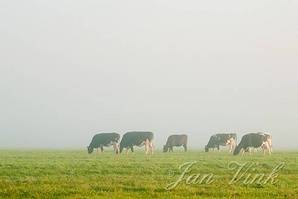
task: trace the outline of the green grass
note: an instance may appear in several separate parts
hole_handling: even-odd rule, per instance
[[[135,153],[115,155],[110,151],[88,155],[86,151],[66,150],[62,151],[52,150],[34,150],[28,151],[6,150],[0,150],[0,198],[172,198],[271,198],[298,198],[298,152],[276,152],[270,156],[264,156],[260,153],[242,156],[233,156],[226,152],[212,152],[206,153],[199,151],[165,153],[157,152],[152,156],[145,156],[142,150]],[[256,170],[249,173],[269,173],[279,162],[285,162],[285,166],[279,173],[278,182],[274,184],[255,184],[246,185],[240,182],[230,185],[230,181],[235,172],[228,169],[228,164],[233,161],[240,163],[258,163]],[[166,185],[176,180],[182,172],[177,168],[182,164],[191,161],[197,161],[188,175],[197,173],[204,174],[211,173],[215,175],[213,184],[198,184],[186,185],[185,180],[174,189],[169,191],[165,189]]]

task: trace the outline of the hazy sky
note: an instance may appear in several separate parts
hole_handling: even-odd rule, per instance
[[[145,1],[141,0],[121,1],[102,0],[98,1],[58,0],[0,0],[0,148],[13,147],[34,147],[53,148],[84,147],[88,145],[93,135],[98,132],[117,132],[121,134],[130,130],[149,130],[155,132],[155,143],[159,148],[165,141],[167,136],[174,133],[185,133],[189,135],[190,148],[203,148],[211,134],[222,132],[236,132],[240,138],[246,132],[266,131],[272,133],[275,148],[298,148],[298,1],[294,0],[193,0],[189,1],[167,0]]]

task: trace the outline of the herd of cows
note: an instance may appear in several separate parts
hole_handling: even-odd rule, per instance
[[[126,154],[130,148],[133,153],[134,149],[134,145],[139,147],[144,146],[146,154],[153,154],[154,145],[153,144],[153,139],[154,135],[152,132],[138,131],[132,131],[124,134],[119,144],[120,134],[116,133],[101,133],[94,135],[90,144],[87,148],[90,155],[95,149],[100,149],[103,153],[103,147],[113,146],[114,150],[116,154],[123,152],[123,149],[126,149]],[[225,133],[212,135],[209,140],[205,148],[205,152],[207,152],[211,149],[213,150],[215,149],[220,150],[220,146],[229,146],[229,151],[235,155],[239,154],[242,150],[242,153],[247,152],[251,152],[251,149],[262,149],[264,154],[266,153],[271,154],[272,150],[272,138],[271,134],[258,132],[259,133],[249,133],[243,136],[239,144],[237,144],[237,135],[232,133]],[[163,152],[173,152],[173,147],[179,147],[183,146],[185,153],[187,150],[188,135],[182,134],[180,135],[170,135],[167,139],[166,143],[163,148]]]

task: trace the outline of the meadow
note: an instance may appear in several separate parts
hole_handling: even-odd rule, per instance
[[[270,156],[264,156],[261,152],[251,155],[233,156],[226,151],[216,152],[190,151],[186,153],[178,150],[173,153],[164,153],[157,151],[153,156],[145,155],[143,151],[138,150],[134,153],[115,155],[111,150],[103,153],[94,153],[90,155],[84,150],[0,150],[0,198],[168,198],[172,199],[179,198],[269,198],[298,198],[298,151],[276,151]],[[238,182],[229,183],[237,171],[228,167],[233,162],[239,164],[255,164],[247,173],[261,173],[270,174],[278,164],[284,163],[284,167],[278,172],[275,183],[244,183],[240,177]],[[184,180],[192,174],[213,174],[213,182],[191,183]],[[178,167],[185,163],[195,161],[190,170],[175,188],[167,191],[166,186],[176,181],[184,170]]]

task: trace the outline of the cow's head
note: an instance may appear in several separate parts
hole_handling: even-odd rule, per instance
[[[163,152],[168,152],[168,147],[169,146],[165,145],[163,147]]]
[[[233,155],[238,155],[240,153],[241,149],[242,149],[240,145],[238,145],[237,147],[236,145],[235,151],[234,149]]]
[[[89,146],[87,148],[89,154],[91,154],[93,152],[94,148]]]
[[[206,144],[205,148],[205,152],[209,152],[209,149]]]

